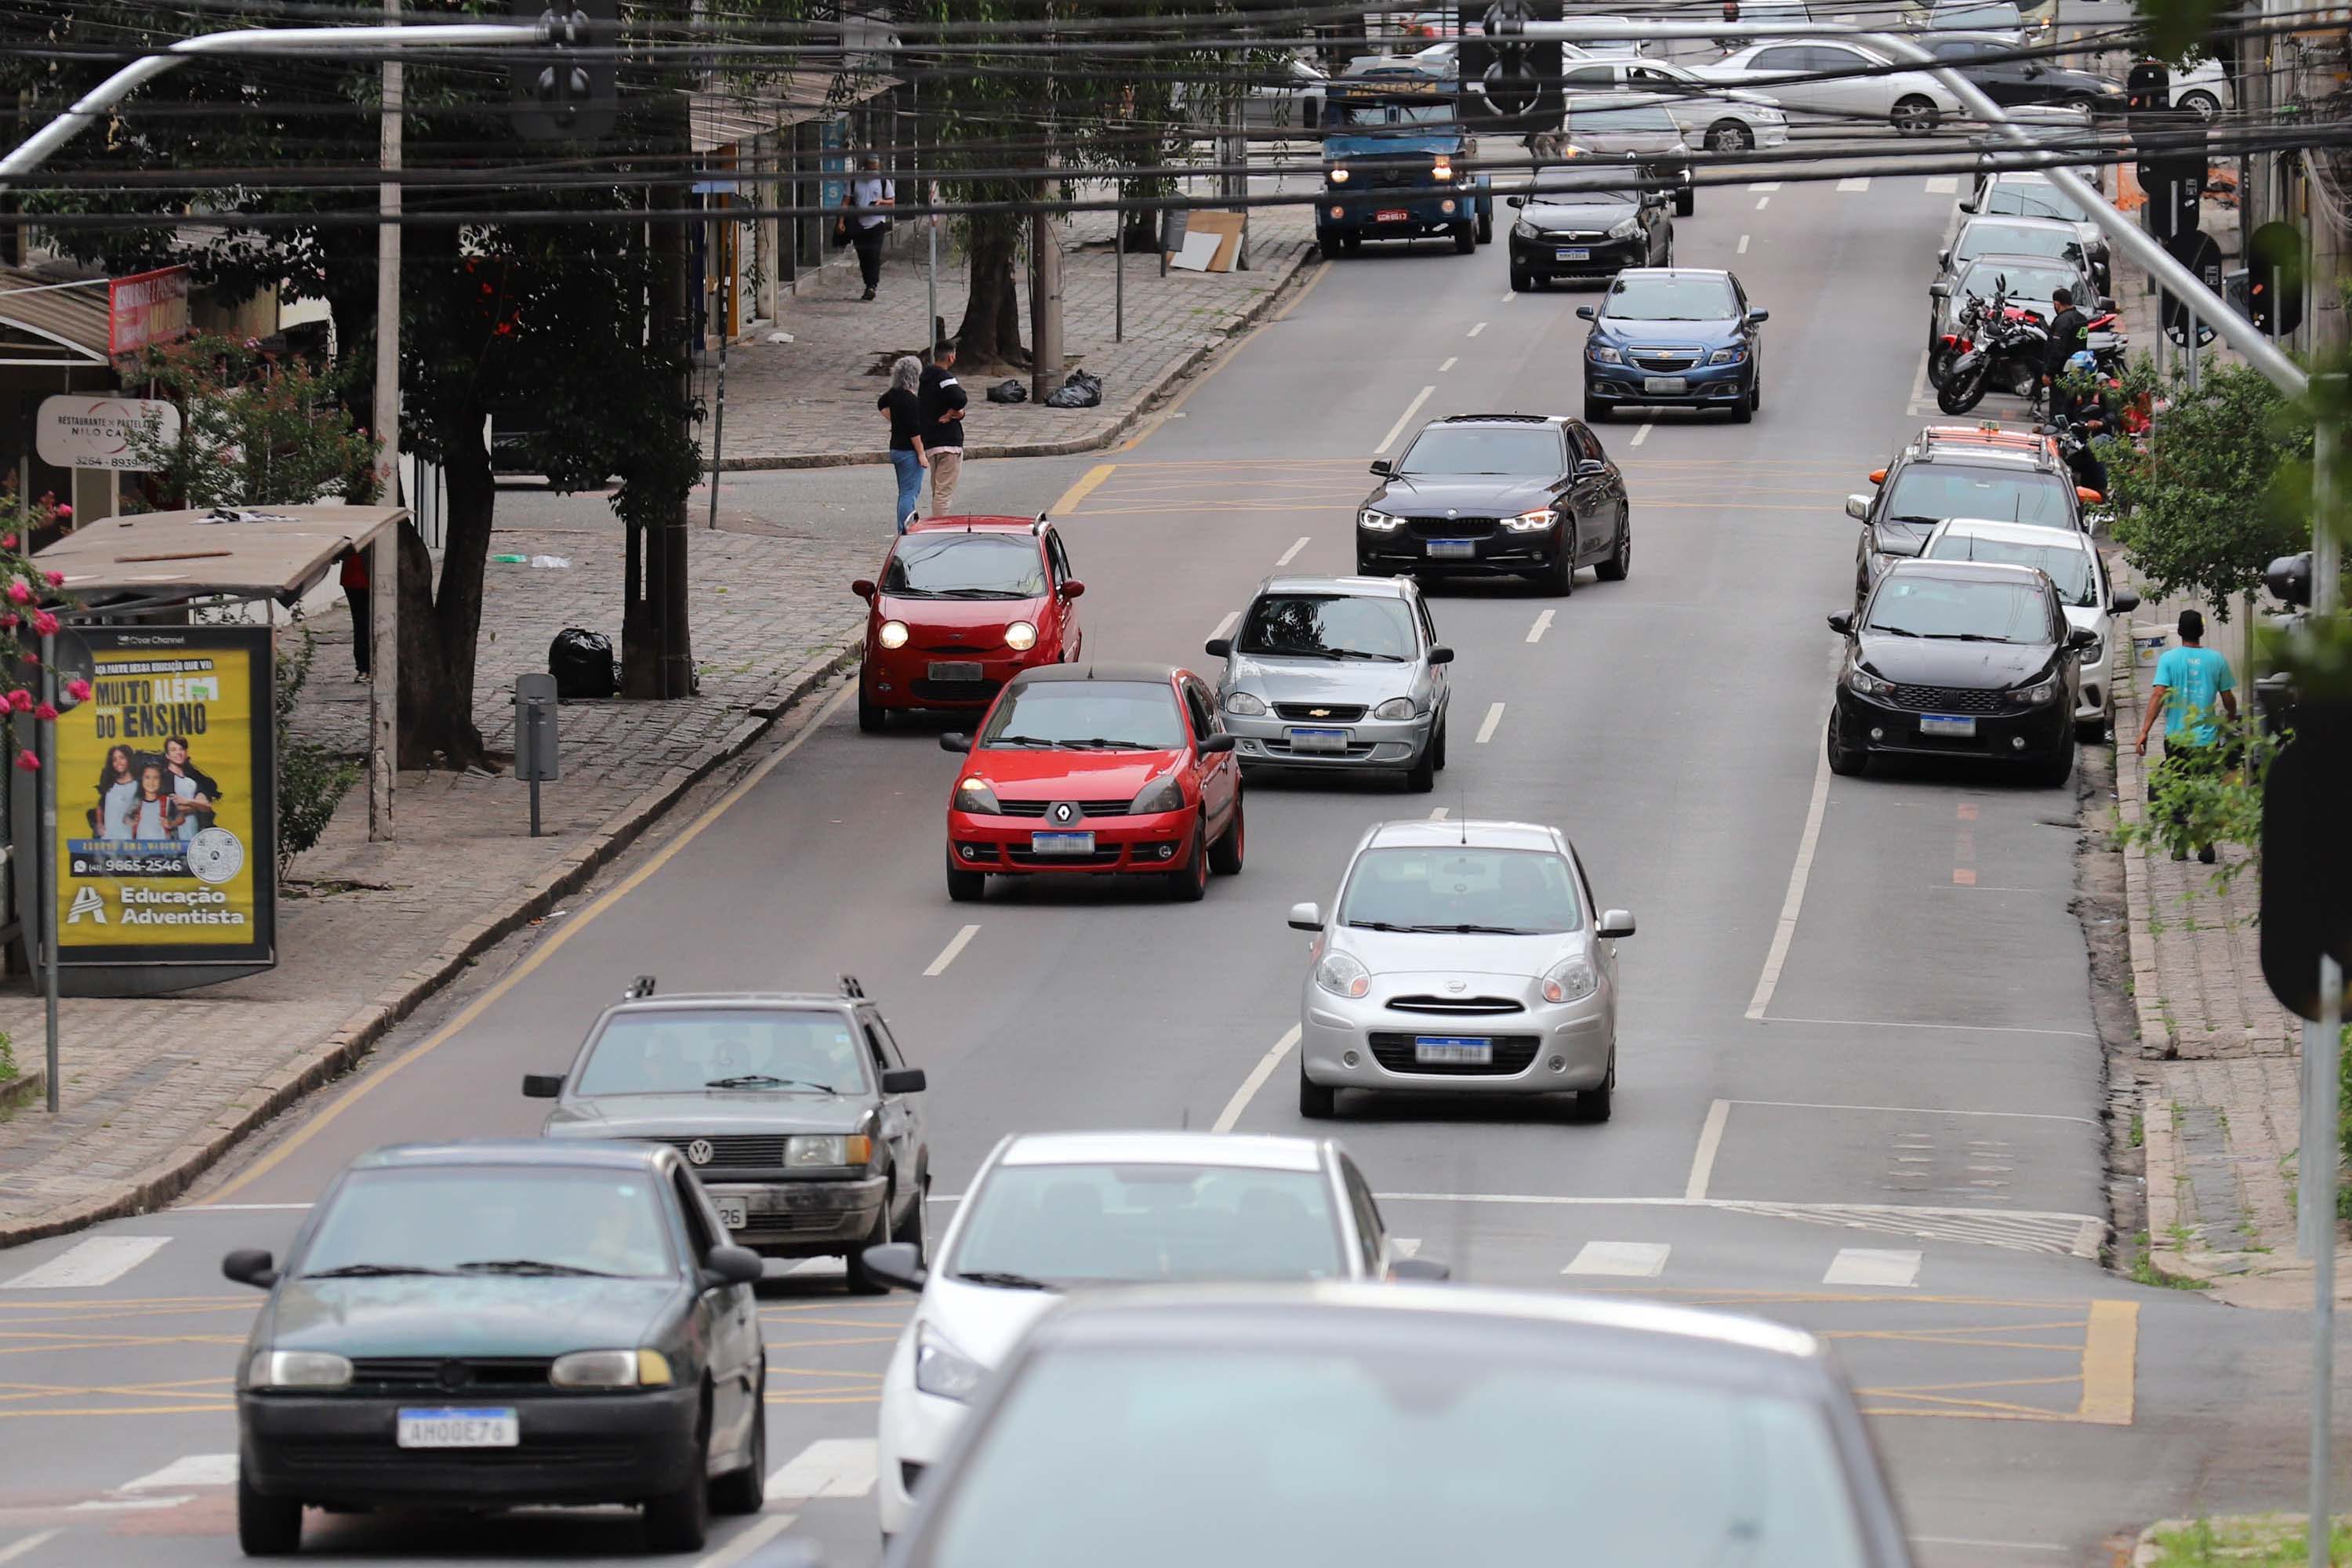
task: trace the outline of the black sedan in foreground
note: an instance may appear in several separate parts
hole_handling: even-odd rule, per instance
[[[2072,627],[2050,577],[2033,567],[1940,560],[1901,560],[1880,578],[1859,615],[1831,614],[1827,623],[1847,640],[1824,743],[1830,767],[1838,775],[1860,775],[1874,754],[1898,753],[1969,757],[2025,765],[2043,785],[2063,785],[2073,773],[2078,652],[2097,639],[2095,631]]]
[[[1630,515],[1622,477],[1589,428],[1566,416],[1533,415],[1464,415],[1432,421],[1419,431],[1401,458],[1370,465],[1382,482],[1360,508],[1356,541],[1357,573],[1368,575],[1528,575],[1554,594],[1567,595],[1579,565],[1592,563],[1602,581],[1622,581],[1630,568]]]
[[[222,1267],[229,1279],[269,1289],[237,1371],[239,1542],[248,1555],[281,1555],[299,1549],[304,1507],[583,1505],[641,1504],[648,1545],[669,1552],[699,1550],[712,1512],[756,1513],[764,1502],[764,1358],[751,1288],[763,1268],[756,1255],[733,1245],[676,1150],[645,1143],[485,1141],[381,1149],[354,1160],[311,1210],[281,1267],[261,1250],[230,1252]]]
[[[1525,292],[1556,279],[1611,277],[1627,268],[1671,266],[1674,247],[1673,220],[1666,193],[1599,183],[1600,170],[1538,169],[1528,190],[1507,198],[1507,205],[1520,209],[1507,237],[1510,276],[1513,289]],[[1609,171],[1624,179],[1632,170]]]

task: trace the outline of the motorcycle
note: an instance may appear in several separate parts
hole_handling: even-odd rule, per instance
[[[1995,291],[1937,388],[1937,406],[1947,415],[1963,415],[1973,409],[1993,386],[2020,396],[2037,397],[2049,340],[2047,325],[2036,312],[2007,304],[2005,279],[1997,280]]]
[[[2110,310],[2090,319],[2085,324],[2085,345],[2094,356],[2098,375],[2111,379],[2121,377],[2128,359],[2129,340],[2121,328],[2119,313]]]

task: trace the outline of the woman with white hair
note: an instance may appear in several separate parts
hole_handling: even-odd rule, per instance
[[[904,533],[919,508],[923,471],[929,466],[921,434],[921,408],[919,390],[922,370],[921,361],[914,355],[902,355],[892,363],[889,388],[877,398],[877,408],[887,416],[889,426],[889,458],[897,478],[897,500],[893,521],[898,531]]]

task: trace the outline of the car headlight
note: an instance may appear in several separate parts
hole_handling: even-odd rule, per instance
[[[1371,718],[1382,721],[1405,721],[1418,716],[1419,710],[1413,699],[1408,696],[1396,698],[1381,702],[1371,710]]]
[[[1628,218],[1610,227],[1606,232],[1608,237],[1618,239],[1630,239],[1639,237],[1643,232],[1643,226],[1638,218]]]
[[[1351,177],[1350,171],[1344,167],[1335,167],[1327,171],[1327,179],[1330,184],[1346,184]]]
[[[919,1391],[940,1397],[967,1402],[980,1388],[989,1370],[950,1344],[929,1323],[919,1326],[914,1356],[914,1383]]]
[[[1237,716],[1255,717],[1264,716],[1268,710],[1265,700],[1254,694],[1244,690],[1235,690],[1228,694],[1224,701],[1225,711]]]
[[[1004,640],[1007,647],[1015,651],[1026,651],[1035,645],[1037,638],[1037,630],[1034,624],[1024,621],[1014,621],[1007,626],[1004,635]]]
[[[1554,511],[1549,508],[1533,510],[1501,520],[1507,530],[1517,531],[1536,531],[1551,527],[1557,520]]]
[[[952,801],[955,808],[970,813],[987,815],[1002,815],[1001,807],[989,781],[975,774],[961,780]]]
[[[1546,973],[1541,978],[1540,990],[1545,1002],[1556,1004],[1570,1003],[1591,996],[1598,988],[1598,976],[1591,963],[1580,954],[1563,961]]]
[[[1334,952],[1326,954],[1318,964],[1314,976],[1318,986],[1336,995],[1360,1000],[1370,994],[1370,973],[1360,961],[1345,952]]]
[[[1867,697],[1890,697],[1895,689],[1895,683],[1878,677],[1856,665],[1849,668],[1844,676],[1844,684],[1855,693]]]
[[[1597,363],[1622,363],[1622,354],[1615,348],[1601,344],[1588,344],[1588,357]]]
[[[1448,159],[1440,158],[1433,164],[1431,174],[1433,179],[1441,182],[1451,181],[1454,176],[1454,172]]]
[[[572,1352],[557,1357],[550,1367],[549,1381],[554,1386],[571,1388],[607,1388],[670,1385],[673,1377],[667,1359],[656,1350],[594,1350]]]
[[[2039,706],[2050,702],[2057,694],[2061,688],[2061,682],[2054,678],[2042,680],[2028,686],[2013,689],[2010,695],[2012,700],[2023,706]]]
[[[250,1388],[336,1388],[349,1385],[354,1370],[351,1360],[339,1354],[320,1352],[268,1350],[256,1352],[248,1363],[247,1386]]]
[[[1384,532],[1393,531],[1402,524],[1402,519],[1372,509],[1367,508],[1360,510],[1358,521],[1360,527],[1372,531]]]
[[[2081,663],[2087,666],[2095,666],[2103,663],[2106,656],[2104,635],[2095,642],[2080,650],[2078,657]]]
[[[871,1160],[872,1140],[865,1134],[797,1135],[785,1139],[784,1163],[787,1168],[862,1166]]]
[[[1129,807],[1129,814],[1137,816],[1171,812],[1183,809],[1186,802],[1179,774],[1172,772],[1146,785],[1134,799]]]
[[[893,649],[904,647],[908,640],[909,635],[908,629],[903,622],[893,619],[885,621],[878,629],[877,640],[882,647]]]
[[[1716,350],[1709,355],[1708,363],[1715,364],[1738,363],[1746,361],[1748,352],[1745,344],[1736,344],[1731,346]]]
[[[1543,232],[1524,220],[1514,224],[1512,231],[1513,237],[1523,241],[1537,242],[1543,238]]]

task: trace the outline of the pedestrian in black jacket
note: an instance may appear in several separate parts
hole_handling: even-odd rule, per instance
[[[2062,287],[2053,291],[2053,299],[2055,313],[2050,324],[2042,380],[2045,385],[2052,384],[2062,373],[2071,356],[2087,348],[2087,316],[2074,305],[2072,290]]]

